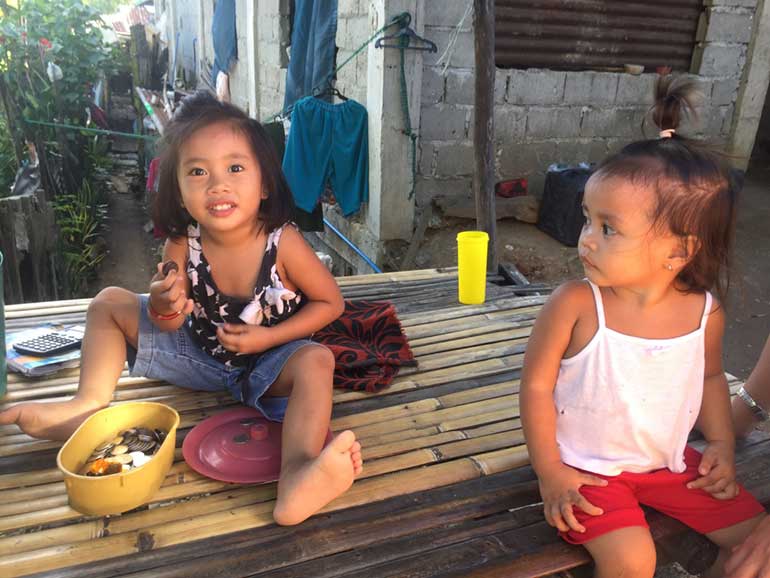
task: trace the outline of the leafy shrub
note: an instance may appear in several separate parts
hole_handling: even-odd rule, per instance
[[[74,194],[59,195],[53,202],[57,222],[60,232],[60,246],[59,250],[63,265],[63,274],[68,292],[73,295],[81,294],[87,289],[88,283],[95,275],[97,267],[105,257],[104,245],[102,240],[107,214],[107,206],[102,192],[96,187],[92,187],[87,181],[83,181],[81,188]]]
[[[17,167],[14,149],[10,133],[7,129],[5,119],[0,116],[0,197],[8,196],[14,180]]]

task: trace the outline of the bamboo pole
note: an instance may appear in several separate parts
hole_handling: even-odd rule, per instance
[[[514,400],[510,398],[494,398],[475,402],[470,404],[402,417],[383,422],[364,425],[355,429],[358,436],[362,439],[402,429],[411,429],[415,427],[423,427],[438,424],[445,420],[471,416],[482,416],[488,411],[508,409],[512,412],[517,409],[518,400]]]
[[[442,334],[417,338],[410,338],[409,341],[412,350],[419,347],[442,342],[445,339],[459,339],[486,334],[488,332],[492,332],[504,330],[512,330],[511,326],[505,322],[495,322],[455,331],[445,332]],[[530,321],[529,325],[522,327],[531,327],[534,323]]]
[[[470,346],[475,346],[488,345],[506,342],[526,343],[528,337],[531,332],[531,326],[521,328],[507,329],[499,331],[488,331],[478,335],[474,335],[463,338],[459,338],[453,339],[452,336],[447,336],[446,340],[424,345],[415,345],[410,342],[411,350],[416,358],[421,359],[425,356],[434,354],[451,352],[461,350]]]
[[[57,468],[49,468],[44,470],[38,470],[0,475],[0,490],[23,488],[54,482],[62,480],[62,476]]]

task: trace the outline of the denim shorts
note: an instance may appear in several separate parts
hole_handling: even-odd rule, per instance
[[[127,352],[130,375],[134,377],[143,377],[166,381],[175,385],[201,391],[229,391],[234,399],[261,412],[270,420],[283,421],[289,397],[276,397],[264,395],[277,378],[291,355],[304,346],[320,345],[308,339],[294,340],[268,350],[258,355],[248,367],[229,367],[212,357],[201,349],[194,340],[189,324],[185,323],[176,331],[162,332],[150,319],[147,311],[148,295],[139,295],[140,312],[137,350],[128,345]]]

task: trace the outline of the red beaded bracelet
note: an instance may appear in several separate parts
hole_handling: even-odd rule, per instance
[[[174,313],[166,315],[162,315],[157,312],[152,306],[148,299],[148,312],[149,316],[153,319],[160,320],[169,320],[173,319],[177,317],[181,314],[181,310]]]

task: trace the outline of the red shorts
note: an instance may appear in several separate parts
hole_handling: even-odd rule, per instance
[[[590,502],[604,511],[602,515],[590,516],[578,508],[572,508],[576,518],[587,530],[583,533],[572,531],[559,533],[568,543],[581,544],[620,528],[635,526],[649,527],[640,504],[648,506],[680,521],[701,534],[705,534],[734,525],[764,512],[764,508],[751,494],[741,487],[738,496],[730,500],[718,500],[703,490],[686,488],[686,484],[699,477],[697,470],[702,454],[687,446],[684,454],[686,469],[683,473],[673,473],[668,468],[642,474],[624,472],[616,476],[595,475],[608,481],[608,485],[603,487],[583,485],[579,491]]]

